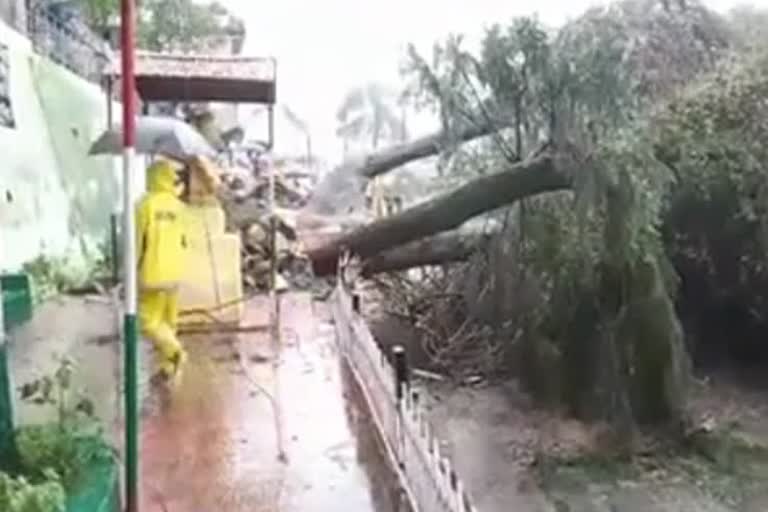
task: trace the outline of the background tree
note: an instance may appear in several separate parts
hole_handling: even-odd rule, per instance
[[[381,84],[372,82],[360,87],[355,88],[348,92],[337,112],[337,120],[339,124],[337,135],[345,141],[345,148],[349,141],[369,139],[371,148],[377,149],[382,141],[387,140],[391,141],[404,139],[404,129],[403,120],[397,115],[399,95],[393,90]]]
[[[245,27],[243,21],[230,13],[225,7],[217,2],[207,3],[199,3],[192,0],[144,0],[139,3],[138,45],[144,49],[154,51],[201,51],[216,50],[229,43],[232,53],[238,53],[242,47],[245,35]],[[90,24],[97,32],[104,34],[116,26],[120,7],[119,0],[79,0]]]
[[[216,2],[208,4],[198,4],[191,0],[143,0],[140,10],[140,21],[138,32],[139,44],[142,48],[155,51],[202,51],[217,48],[235,38],[242,38],[245,32],[243,23],[231,15],[226,8]]]
[[[119,0],[79,0],[86,16],[92,28],[99,34],[107,35],[111,27],[117,24],[117,17],[120,8],[120,4]]]
[[[309,128],[308,123],[297,114],[289,107],[286,105],[282,105],[283,112],[286,118],[293,127],[304,135],[306,143],[306,152],[307,165],[311,166],[313,160],[312,151],[311,132]]]

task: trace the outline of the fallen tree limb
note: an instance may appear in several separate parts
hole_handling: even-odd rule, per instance
[[[412,161],[436,155],[450,143],[464,143],[492,133],[506,127],[506,123],[496,125],[490,123],[479,125],[470,125],[454,134],[449,134],[443,131],[384,149],[361,159],[346,162],[332,171],[320,181],[305,208],[307,212],[330,214],[347,213],[364,202],[363,191],[368,180],[388,172]]]
[[[341,252],[347,250],[365,260],[379,253],[429,236],[456,228],[473,217],[537,194],[569,188],[573,169],[572,162],[566,162],[547,153],[526,161],[514,164],[503,172],[478,178],[450,193],[423,203],[394,216],[374,222],[315,247],[308,247],[307,252],[317,276],[335,272],[336,263]]]
[[[490,238],[491,234],[472,234],[457,232],[449,232],[425,239],[412,242],[381,253],[363,262],[362,272],[365,277],[378,273],[406,270],[412,268],[464,261],[483,246]]]
[[[428,157],[435,155],[443,149],[452,140],[462,143],[487,135],[504,127],[490,124],[468,126],[451,137],[443,131],[416,139],[410,142],[384,149],[365,158],[355,173],[369,179],[386,173],[411,161]]]

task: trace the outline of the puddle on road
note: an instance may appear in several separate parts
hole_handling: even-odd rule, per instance
[[[150,512],[248,511],[317,512],[344,510],[364,512],[404,512],[395,476],[387,464],[361,394],[349,371],[338,361],[332,331],[315,319],[309,297],[288,296],[283,308],[284,324],[291,340],[281,354],[279,381],[287,464],[278,463],[274,420],[269,401],[258,388],[271,392],[275,383],[271,364],[263,359],[272,356],[266,334],[250,334],[232,343],[218,343],[210,339],[189,339],[190,362],[183,381],[168,407],[144,420],[142,443],[143,510]],[[263,312],[264,302],[250,306]],[[232,356],[234,350],[240,353],[239,357]]]

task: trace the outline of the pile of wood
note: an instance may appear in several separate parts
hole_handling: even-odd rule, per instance
[[[310,190],[306,182],[311,178],[309,174],[297,172],[281,173],[279,167],[275,180],[275,215],[271,216],[269,164],[262,159],[250,157],[246,155],[221,174],[221,183],[217,194],[226,214],[228,231],[241,233],[242,243],[242,271],[244,288],[248,291],[265,290],[270,287],[273,259],[277,267],[276,285],[278,289],[297,288],[305,289],[312,286],[313,280],[310,265],[303,256],[296,232],[295,213],[306,203]],[[272,236],[274,219],[274,236]]]

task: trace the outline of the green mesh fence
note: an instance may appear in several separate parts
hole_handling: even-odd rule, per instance
[[[13,442],[13,393],[8,358],[7,332],[30,319],[32,314],[32,300],[30,282],[28,276],[21,274],[0,275],[0,297],[2,297],[2,307],[0,311],[0,461],[13,461],[15,457]]]
[[[116,512],[120,510],[120,494],[118,485],[119,477],[117,465],[113,463],[90,469],[90,475],[83,484],[81,491],[70,496],[67,502],[67,512]]]
[[[0,341],[0,469],[15,459],[15,454],[13,448],[13,418],[11,389],[8,368],[6,345],[4,341]]]
[[[32,298],[30,280],[28,276],[24,274],[6,274],[0,276],[0,289],[2,289],[2,316],[6,332],[22,324],[30,319],[32,314]]]

